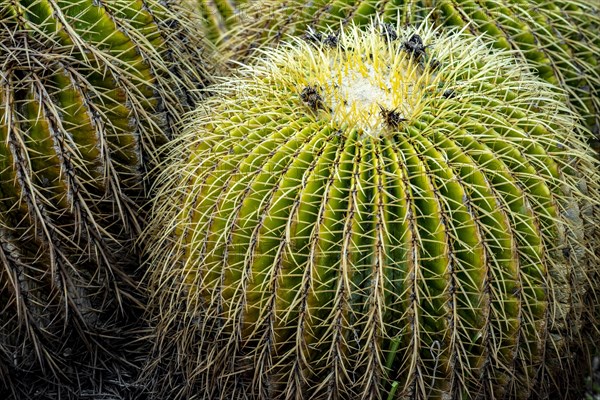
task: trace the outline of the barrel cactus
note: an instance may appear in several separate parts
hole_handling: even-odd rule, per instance
[[[367,24],[376,15],[380,15],[387,23],[412,24],[427,20],[438,26],[463,27],[474,35],[487,34],[497,48],[515,51],[542,79],[562,87],[569,92],[572,107],[583,116],[590,139],[600,152],[600,34],[600,2],[596,0],[525,1],[521,0],[462,1],[442,0],[431,1],[427,0],[407,1],[402,0],[346,1],[267,0],[253,3],[238,22],[235,31],[223,46],[231,51],[234,58],[245,58],[255,48],[265,43],[274,43],[286,39],[287,35],[304,35],[309,28],[319,29],[350,22],[362,25]]]
[[[248,2],[247,0],[184,0],[183,2],[190,11],[197,16],[203,28],[203,31],[211,41],[218,42],[224,39],[227,35],[230,29],[245,17],[243,10]]]
[[[154,361],[145,371],[162,393],[201,398],[311,399],[330,398],[526,398],[554,388],[556,370],[568,370],[583,317],[583,297],[588,290],[588,277],[595,267],[590,249],[598,245],[593,204],[598,204],[598,173],[561,92],[540,80],[508,54],[456,30],[438,35],[431,27],[408,28],[376,23],[364,31],[356,27],[343,32],[312,32],[310,41],[299,40],[264,53],[262,58],[213,89],[219,94],[198,110],[180,140],[173,142],[170,158],[158,183],[149,231],[150,288],[156,308],[157,344]]]
[[[181,115],[193,106],[200,97],[198,92],[209,80],[202,43],[192,22],[181,17],[178,7],[157,0],[15,0],[2,2],[0,9],[0,354],[5,361],[3,379],[41,370],[47,373],[43,380],[55,376],[72,378],[80,384],[85,375],[82,365],[88,362],[100,363],[98,352],[107,349],[111,340],[117,340],[127,320],[116,321],[117,313],[125,314],[135,302],[137,282],[132,281],[132,267],[138,260],[131,247],[142,225],[139,206],[144,199],[145,173],[158,159],[156,148],[176,134]]]

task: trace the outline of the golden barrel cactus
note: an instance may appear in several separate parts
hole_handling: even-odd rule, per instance
[[[483,41],[459,32],[439,33],[427,27],[403,30],[378,23],[363,31],[355,27],[345,32],[312,32],[310,38],[263,53],[263,57],[215,89],[218,94],[197,111],[181,139],[174,142],[154,199],[151,228],[148,232],[150,288],[156,308],[157,343],[154,360],[145,371],[157,385],[158,397],[168,392],[178,398],[235,399],[374,399],[527,398],[555,388],[555,371],[568,370],[583,318],[583,297],[589,290],[588,278],[595,268],[591,249],[598,245],[593,204],[598,204],[598,174],[561,92],[540,80],[507,53],[491,49]]]
[[[204,63],[206,58],[195,27],[172,2],[128,0],[107,1],[85,0],[2,0],[0,7],[0,357],[6,359],[2,382],[23,375],[49,380],[54,375],[67,382],[82,382],[84,365],[101,363],[98,353],[111,351],[109,343],[120,340],[121,331],[130,321],[117,318],[129,313],[139,295],[132,275],[138,258],[132,244],[142,225],[140,204],[145,201],[146,172],[158,159],[157,147],[176,135],[181,115],[192,107],[200,97],[198,92],[210,79]],[[31,389],[31,380],[25,380],[25,390]]]

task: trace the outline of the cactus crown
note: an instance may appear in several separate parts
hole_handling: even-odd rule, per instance
[[[348,130],[356,129],[360,131],[377,137],[389,128],[396,128],[399,123],[412,117],[420,106],[420,100],[426,97],[424,90],[430,90],[436,75],[433,69],[424,65],[429,62],[425,56],[415,55],[405,50],[404,46],[387,46],[388,38],[383,35],[360,35],[348,39],[343,32],[340,38],[336,35],[330,36],[336,38],[334,46],[338,47],[338,51],[330,50],[331,44],[320,46],[309,52],[301,44],[295,54],[291,55],[295,61],[278,72],[299,90],[302,102],[314,111],[328,115],[332,121]],[[286,65],[285,60],[273,55],[273,62],[282,66]],[[350,43],[361,50],[342,48]],[[285,52],[278,57],[290,57],[289,52]],[[422,39],[416,34],[414,39],[422,43]]]
[[[183,377],[182,396],[193,393],[209,398],[381,398],[393,386],[400,398],[527,397],[535,389],[548,390],[551,369],[568,362],[569,334],[578,329],[591,248],[597,244],[584,221],[597,198],[597,175],[560,92],[533,77],[526,67],[480,41],[456,32],[438,34],[429,27],[401,30],[376,23],[364,31],[355,27],[337,34],[331,31],[266,52],[237,77],[227,79],[190,122],[184,137],[175,143],[158,188],[149,235],[150,282],[158,309],[160,340],[156,351],[171,370],[169,377]],[[171,391],[173,381],[158,379],[162,390]]]
[[[600,36],[596,34],[600,27],[600,3],[581,0],[535,1],[531,3],[515,0],[494,0],[483,2],[474,2],[466,0],[439,0],[434,2],[419,0],[409,2],[389,0],[381,0],[364,2],[352,0],[343,2],[331,0],[316,1],[292,0],[283,2],[278,0],[267,0],[248,4],[229,37],[221,43],[224,52],[230,52],[232,57],[244,59],[258,47],[287,40],[288,35],[305,35],[311,28],[322,29],[342,23],[369,24],[371,19],[378,15],[386,22],[396,25],[414,24],[426,20],[437,26],[455,27],[462,28],[475,35],[486,34],[496,48],[516,51],[516,55],[529,63],[533,71],[544,80],[560,86],[568,92],[571,105],[584,119],[590,138],[600,150],[600,76],[598,68],[600,61]]]

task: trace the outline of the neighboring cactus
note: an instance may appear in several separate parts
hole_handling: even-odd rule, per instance
[[[568,91],[573,109],[583,116],[586,126],[591,133],[594,144],[600,152],[600,27],[600,2],[596,0],[562,0],[554,1],[496,0],[484,1],[419,0],[407,2],[403,0],[347,1],[268,0],[252,3],[253,7],[244,12],[245,18],[241,19],[224,46],[233,52],[234,58],[244,58],[255,48],[266,42],[273,43],[286,39],[288,34],[303,35],[310,26],[317,30],[330,26],[337,27],[341,23],[367,24],[375,15],[381,15],[385,22],[403,25],[428,20],[437,26],[466,27],[467,31],[477,35],[487,33],[497,48],[515,50],[541,78]]]
[[[224,39],[232,26],[236,25],[240,18],[243,18],[243,14],[240,16],[240,8],[243,9],[248,0],[183,0],[183,4],[194,13],[198,15],[199,22],[203,25],[204,32],[211,41],[218,42]]]
[[[385,24],[382,32],[371,26],[365,33],[356,27],[345,33],[326,32],[267,52],[257,63],[221,85],[174,145],[157,190],[149,232],[150,286],[156,306],[157,336],[156,358],[146,372],[160,396],[236,399],[369,398],[415,398],[525,398],[561,385],[553,372],[568,371],[581,322],[584,294],[588,291],[593,247],[598,245],[592,204],[597,204],[599,177],[559,90],[538,79],[505,52],[488,49],[484,41],[454,32],[437,37],[430,28],[400,31]]]
[[[78,382],[85,377],[84,366],[87,362],[101,363],[96,351],[108,351],[109,342],[118,340],[126,320],[115,320],[117,313],[129,314],[138,284],[130,274],[138,260],[132,246],[142,222],[138,203],[144,202],[145,171],[158,160],[156,147],[175,135],[181,115],[191,108],[200,97],[198,92],[209,80],[198,29],[181,16],[176,6],[157,0],[3,0],[0,9],[0,361],[6,359],[8,372],[2,379],[32,372],[32,378],[23,380],[29,390],[33,378],[50,379],[52,374]],[[40,377],[38,367],[49,374]]]

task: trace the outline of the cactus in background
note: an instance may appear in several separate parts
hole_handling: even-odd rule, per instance
[[[138,257],[131,247],[142,226],[139,203],[144,200],[145,171],[158,161],[156,147],[176,135],[181,115],[195,105],[200,96],[194,89],[202,88],[209,80],[198,29],[181,15],[177,6],[158,0],[13,0],[3,1],[0,10],[0,361],[4,383],[30,373],[32,377],[24,380],[25,390],[33,390],[32,378],[48,380],[54,375],[61,381],[83,385],[85,367],[92,362],[95,385],[106,359],[96,353],[110,353],[110,343],[122,343],[121,332],[129,322],[126,318],[139,295],[131,275]],[[114,354],[108,356],[118,360],[122,355]]]
[[[264,53],[264,57],[214,89],[218,93],[196,114],[181,139],[172,143],[170,158],[159,181],[148,234],[149,280],[157,321],[156,359],[147,367],[146,376],[156,385],[158,398],[167,393],[178,398],[234,399],[407,398],[526,398],[554,389],[564,379],[553,374],[568,370],[583,318],[583,297],[590,290],[588,278],[595,268],[592,249],[598,246],[597,214],[599,174],[559,90],[535,77],[506,52],[490,49],[483,41],[455,31],[438,35],[428,27],[398,31],[398,27],[380,23],[362,31],[356,26],[346,32],[311,32],[306,38]]]
[[[304,35],[310,27],[318,30],[330,26],[337,27],[341,23],[367,24],[374,16],[379,15],[387,22],[400,25],[414,24],[426,19],[437,26],[464,27],[474,35],[487,34],[497,48],[516,51],[540,77],[567,90],[573,109],[583,116],[592,143],[600,152],[600,34],[600,2],[593,0],[526,1],[522,0],[459,1],[443,0],[430,1],[424,0],[411,1],[383,0],[368,1],[300,0],[266,0],[252,4],[229,36],[232,40],[224,42],[224,48],[232,57],[244,59],[263,43],[276,43],[290,35]]]
[[[193,13],[198,15],[199,22],[203,25],[203,31],[210,40],[215,42],[219,42],[225,38],[232,26],[236,25],[243,16],[240,16],[240,9],[243,9],[248,0],[183,0],[183,4]]]

